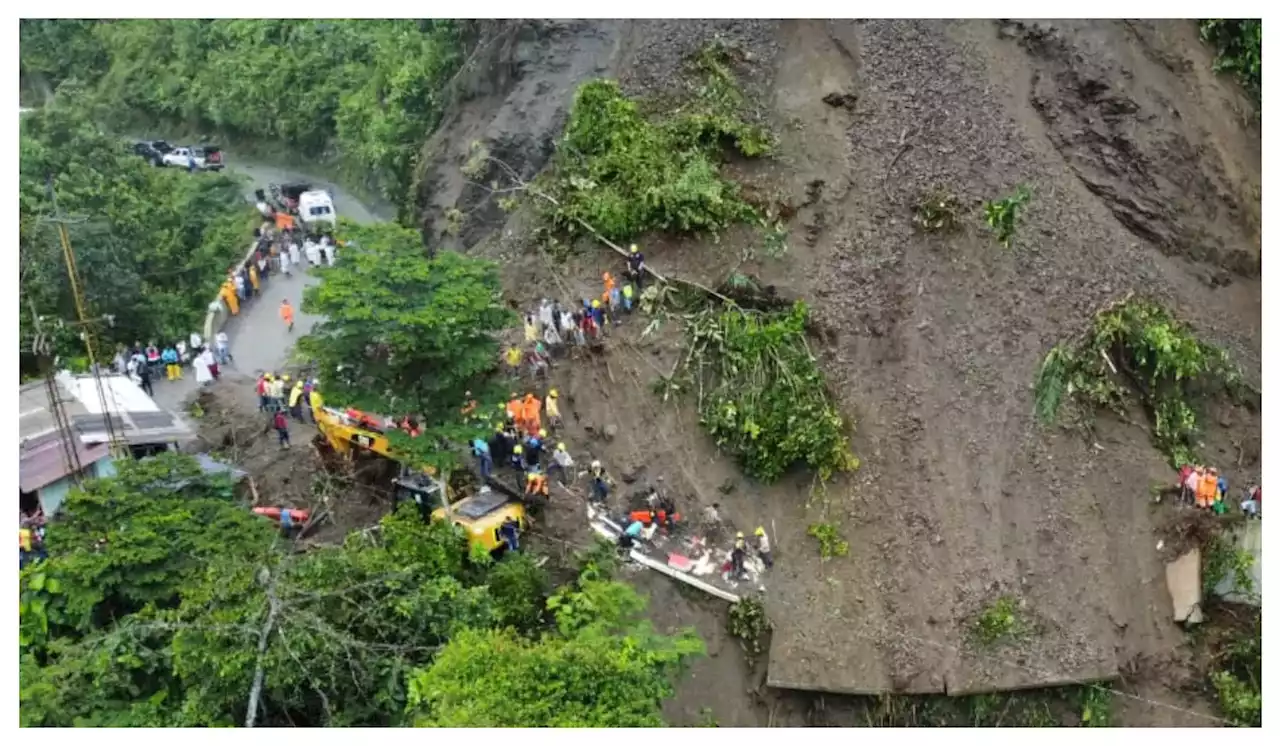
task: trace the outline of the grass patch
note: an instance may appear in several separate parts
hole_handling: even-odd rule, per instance
[[[1214,68],[1215,72],[1232,74],[1254,101],[1260,104],[1262,85],[1262,41],[1262,23],[1260,19],[1205,19],[1199,23],[1201,39],[1215,47],[1216,53]]]
[[[828,392],[824,378],[806,342],[805,329],[808,313],[806,306],[798,301],[788,312],[765,313],[736,308],[711,308],[687,317],[687,354],[673,377],[658,382],[668,395],[674,391],[693,391],[697,393],[700,421],[721,448],[735,456],[749,476],[766,483],[775,481],[794,465],[805,464],[824,481],[837,472],[855,469],[859,462],[850,449],[845,423]]]
[[[1013,596],[1005,595],[997,599],[982,610],[973,623],[972,630],[973,637],[978,644],[987,647],[1016,638],[1028,631],[1029,627],[1021,615],[1018,602]]]
[[[1106,685],[1080,685],[952,697],[945,695],[886,695],[864,698],[863,721],[869,727],[989,727],[1049,728],[1073,724],[1083,727],[1111,725],[1111,691]]]
[[[957,197],[941,189],[935,189],[921,196],[914,207],[913,224],[920,230],[927,233],[941,234],[957,232],[960,226],[961,203]]]
[[[636,102],[624,95],[615,81],[595,80],[582,85],[577,92],[566,131],[555,158],[547,190],[557,199],[545,212],[554,228],[572,237],[584,233],[583,221],[611,240],[623,243],[649,230],[713,234],[736,222],[764,222],[760,212],[743,198],[738,185],[721,174],[720,162],[727,151],[753,158],[769,154],[773,146],[769,133],[740,116],[745,103],[729,66],[729,50],[715,44],[696,56],[692,67],[703,83],[692,101],[666,119],[642,116]]]
[[[806,533],[818,541],[820,556],[824,561],[832,558],[848,556],[849,544],[841,535],[839,526],[826,521],[810,525]]]
[[[1020,214],[1023,209],[1030,200],[1031,194],[1028,188],[1024,186],[1018,186],[1013,194],[1001,199],[984,203],[983,208],[985,221],[995,234],[998,242],[1006,249],[1011,248],[1015,235]]]
[[[738,638],[749,664],[754,667],[755,661],[763,653],[763,638],[772,628],[771,622],[767,618],[762,600],[757,596],[749,596],[729,607],[728,630],[731,635]]]
[[[1166,309],[1150,301],[1127,298],[1097,313],[1091,326],[1081,340],[1059,344],[1049,351],[1040,368],[1035,385],[1035,412],[1042,423],[1055,423],[1064,404],[1070,402],[1085,416],[1093,408],[1107,408],[1123,417],[1135,394],[1153,422],[1153,441],[1175,467],[1194,461],[1198,432],[1197,400],[1220,387],[1241,398],[1246,391],[1239,372],[1223,350],[1198,340],[1192,329],[1174,318]]]

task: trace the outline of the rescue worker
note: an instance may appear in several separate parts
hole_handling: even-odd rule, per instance
[[[773,563],[769,539],[763,527],[759,527],[755,530],[756,542],[756,550],[762,561],[767,569],[772,569]]]
[[[525,467],[524,456],[523,454],[524,448],[518,444],[513,447],[510,459],[510,464],[515,470],[523,471]]]
[[[634,288],[632,282],[627,282],[622,289],[622,304],[624,312],[629,314],[633,311],[634,305]]]
[[[733,548],[731,552],[731,577],[735,579],[741,579],[745,572],[745,538],[743,532],[738,532],[736,536]]]
[[[492,455],[488,443],[484,440],[480,438],[475,438],[472,442],[472,450],[478,461],[478,464],[482,479],[487,481],[491,476],[493,464]]]
[[[527,393],[523,401],[522,411],[523,415],[523,424],[526,433],[535,433],[541,430],[541,401],[531,393]]]
[[[1217,492],[1217,472],[1216,468],[1210,468],[1207,472],[1199,474],[1199,482],[1196,493],[1197,507],[1207,509],[1211,507]]]
[[[590,317],[595,328],[595,333],[588,331],[588,336],[593,338],[603,331],[605,324],[605,313],[600,302],[597,298],[591,302]]]
[[[573,470],[574,462],[571,456],[568,452],[564,443],[560,442],[553,453],[551,462],[548,467],[548,477],[553,470],[560,471],[560,480],[562,485],[567,485],[572,483],[574,476]]]
[[[519,552],[519,524],[517,520],[512,517],[508,516],[501,525],[499,532],[500,535],[506,543],[509,550],[515,552]]]
[[[259,295],[261,292],[261,285],[260,274],[258,268],[255,263],[250,263],[248,273],[251,286],[252,286],[254,295]]]
[[[524,338],[526,343],[532,344],[538,340],[538,329],[533,314],[526,314],[524,318]]]
[[[592,481],[592,499],[602,503],[606,501],[610,492],[612,481],[599,460],[596,460],[591,463],[590,470]]]
[[[525,494],[526,498],[540,498],[543,500],[549,500],[549,487],[546,476],[536,469],[529,471],[526,477],[526,485]]]
[[[560,413],[558,401],[558,390],[553,388],[548,393],[546,401],[546,412],[548,420],[548,427],[555,430],[563,426],[563,421]]]
[[[602,276],[603,284],[603,292],[600,298],[602,304],[610,304],[613,294],[617,287],[616,282],[609,272],[604,272]]]
[[[173,345],[168,345],[163,351],[161,358],[166,367],[168,381],[182,380],[182,374],[179,353]]]
[[[282,300],[279,312],[282,319],[286,325],[289,332],[293,332],[294,322],[294,310],[287,298]]]
[[[312,380],[309,398],[311,409],[312,420],[316,422],[316,414],[323,406],[323,398],[318,389],[318,381]]]
[[[536,468],[540,466],[540,459],[543,447],[543,444],[540,433],[530,433],[524,441],[524,449],[525,461],[528,466],[532,468]],[[546,431],[540,431],[542,434]]]
[[[290,445],[288,427],[288,421],[282,410],[277,409],[274,415],[273,425],[278,435],[278,441],[282,449],[288,449]]]
[[[644,257],[636,244],[631,244],[629,251],[629,255],[627,260],[628,266],[628,271],[632,280],[638,289],[643,289],[643,281],[645,273],[645,262]]]
[[[522,352],[518,346],[512,345],[507,350],[505,354],[505,361],[511,373],[518,374],[520,365],[523,357]]]
[[[494,432],[488,441],[491,457],[496,463],[504,463],[509,459],[512,444],[505,435],[505,431],[502,425],[498,425],[494,427]]]
[[[271,411],[276,412],[282,411],[284,407],[285,390],[285,384],[288,379],[287,375],[283,377],[276,376],[270,381],[269,394],[270,400],[269,404]]]
[[[302,380],[297,380],[290,391],[288,401],[289,410],[294,419],[301,423],[306,421],[302,413],[302,397],[304,388],[304,384]]]
[[[471,415],[476,411],[478,404],[475,399],[472,398],[472,392],[468,390],[465,393],[466,401],[464,405],[461,409],[461,413],[465,419],[470,419]]]
[[[268,411],[271,376],[269,373],[263,373],[259,375],[255,388],[256,393],[259,397],[259,411],[264,412]]]

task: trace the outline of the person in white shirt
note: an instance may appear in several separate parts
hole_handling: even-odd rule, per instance
[[[190,335],[189,342],[191,350],[196,351],[202,346],[202,338],[200,334],[193,331]]]
[[[301,253],[295,236],[290,233],[289,241],[288,252],[291,263],[295,265],[301,265]]]
[[[213,361],[212,355],[207,349],[197,355],[193,363],[193,367],[195,371],[197,384],[203,385],[213,382],[212,372],[210,367]]]
[[[291,259],[288,250],[279,252],[279,257],[280,269],[285,276],[291,276],[292,273],[291,268]]]
[[[562,485],[567,485],[573,482],[575,475],[573,469],[574,465],[574,461],[568,452],[564,443],[558,443],[552,457],[552,463],[548,465],[547,476],[551,476],[552,471],[560,471],[560,481]]]
[[[215,337],[215,349],[220,366],[228,364],[231,359],[229,348],[229,340],[227,334],[223,331],[219,331]]]
[[[180,340],[176,343],[175,348],[179,358],[179,365],[185,364],[189,359],[187,346],[185,342]]]
[[[309,264],[316,267],[320,262],[319,247],[310,237],[307,237],[303,245],[305,255]]]

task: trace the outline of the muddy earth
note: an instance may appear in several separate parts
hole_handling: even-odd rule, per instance
[[[1096,309],[1133,291],[1158,299],[1231,354],[1254,384],[1261,385],[1260,134],[1256,112],[1232,80],[1217,75],[1192,22],[1052,21],[535,21],[487,24],[475,41],[445,124],[422,149],[419,195],[426,240],[501,260],[511,298],[525,308],[544,295],[568,301],[598,293],[600,272],[619,270],[616,255],[584,241],[563,264],[554,264],[528,239],[532,210],[502,211],[490,189],[497,167],[469,182],[461,171],[476,141],[526,179],[548,165],[578,84],[595,77],[616,77],[628,93],[654,99],[685,85],[682,60],[716,38],[741,51],[740,82],[781,142],[774,159],[732,166],[748,188],[795,206],[785,259],[742,258],[749,233],[730,231],[717,242],[643,237],[649,264],[664,273],[712,285],[735,266],[810,304],[826,335],[813,343],[842,410],[856,426],[852,443],[864,466],[815,495],[802,475],[768,487],[748,482],[700,429],[688,400],[661,401],[650,388],[678,359],[680,339],[675,321],[644,336],[647,319],[629,318],[599,354],[558,362],[551,379],[566,399],[567,440],[640,481],[661,475],[690,514],[715,501],[732,528],[770,527],[778,565],[767,580],[766,607],[775,628],[766,659],[749,668],[725,627],[725,608],[651,575],[636,575],[661,626],[695,625],[710,647],[667,709],[676,722],[694,724],[711,716],[722,725],[857,724],[863,700],[838,694],[977,692],[1119,677],[1115,719],[1127,725],[1211,725],[1210,704],[1191,688],[1185,634],[1173,622],[1158,543],[1172,507],[1152,504],[1149,487],[1174,477],[1150,442],[1145,416],[1101,419],[1092,437],[1041,427],[1032,418],[1032,380],[1047,349],[1083,328]],[[1227,466],[1235,485],[1259,478],[1259,412],[1216,402],[1207,416],[1204,453]],[[996,651],[974,649],[967,633],[976,613],[1002,594],[1013,596],[1037,633]],[[959,236],[924,236],[912,230],[912,204],[934,186],[954,192],[968,209]],[[1024,183],[1033,193],[1011,250],[1001,249],[980,220],[980,202],[1005,196]],[[839,524],[852,549],[847,557],[822,562],[805,529],[821,519]],[[565,546],[589,541],[574,504],[553,511],[541,529]]]

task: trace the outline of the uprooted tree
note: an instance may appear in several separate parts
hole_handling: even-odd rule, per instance
[[[1223,350],[1199,340],[1191,329],[1158,304],[1145,300],[1128,297],[1096,313],[1091,327],[1078,339],[1052,347],[1042,364],[1035,385],[1035,413],[1045,424],[1056,421],[1064,404],[1073,404],[1086,421],[1093,408],[1106,408],[1123,417],[1136,397],[1153,422],[1152,435],[1155,443],[1175,467],[1193,462],[1198,429],[1197,404],[1208,394],[1222,389],[1242,399],[1250,395],[1239,372]]]
[[[664,638],[631,621],[644,603],[629,586],[587,575],[547,600],[547,577],[528,557],[472,558],[464,538],[447,523],[423,524],[415,514],[385,517],[379,531],[355,533],[342,545],[299,553],[235,497],[226,478],[205,476],[188,457],[170,455],[153,461],[123,465],[119,476],[93,482],[67,499],[67,519],[50,527],[48,559],[22,570],[20,603],[20,718],[25,726],[149,726],[470,724],[553,724],[537,717],[555,690],[561,711],[583,726],[655,724],[680,663],[701,649],[695,638]],[[488,686],[492,698],[458,703],[451,693],[473,685]],[[604,699],[595,680],[601,670],[617,672]],[[481,680],[459,680],[460,667],[481,665]],[[478,646],[487,652],[482,662],[469,659]],[[526,686],[535,676],[543,687]]]

